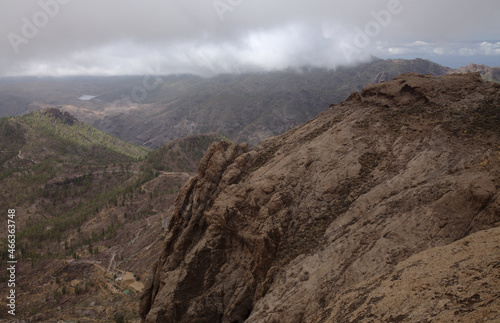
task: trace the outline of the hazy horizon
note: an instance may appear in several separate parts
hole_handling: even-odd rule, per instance
[[[278,72],[293,72],[302,73],[304,69],[315,68],[323,69],[327,70],[330,69],[334,70],[338,68],[345,67],[349,68],[351,65],[340,65],[333,68],[322,66],[295,66],[272,70],[256,70],[225,72],[206,74],[201,74],[194,72],[162,73],[148,73],[148,71],[142,74],[137,73],[133,74],[76,74],[54,75],[0,75],[0,80],[17,79],[30,79],[59,78],[80,78],[125,77],[143,77],[146,75],[152,75],[162,77],[174,77],[189,76],[205,78],[212,78],[220,76],[229,75],[257,74]],[[441,63],[431,59],[424,59],[442,66],[457,69],[472,64],[485,65],[491,67],[500,67],[493,59],[488,59],[486,58],[479,62],[477,61],[469,61],[460,57],[440,57]],[[380,58],[374,57],[374,59],[380,59],[384,60],[389,59],[395,60],[399,59],[406,60],[423,59],[418,57],[407,57],[385,58]],[[371,61],[367,60],[368,61],[359,62],[353,65],[352,66],[358,66],[361,64],[368,63]],[[446,64],[447,59],[451,64]],[[494,61],[488,65],[489,61]]]

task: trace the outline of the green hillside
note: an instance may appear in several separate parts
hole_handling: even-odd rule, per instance
[[[155,169],[150,161],[143,159],[152,152],[124,142],[78,121],[71,114],[52,108],[34,112],[24,116],[0,119],[0,147],[1,153],[0,186],[0,211],[6,214],[8,209],[17,209],[18,258],[35,264],[43,259],[62,259],[88,253],[94,244],[114,238],[125,224],[148,217],[157,212],[152,209],[164,207],[166,195],[171,200],[183,182],[174,175],[166,180],[155,182],[161,187],[146,195],[143,186],[160,176],[159,169],[165,170],[178,167],[160,164],[168,160],[155,160]],[[196,151],[210,144],[210,140],[199,139],[200,146],[175,155],[196,158],[203,153]],[[6,258],[6,243],[2,240],[0,244],[1,258]],[[91,231],[83,228],[96,221],[100,224]],[[0,228],[0,235],[4,236],[5,228]]]
[[[25,116],[0,119],[0,184],[3,188],[1,192],[0,210],[16,207],[23,207],[30,215],[28,232],[35,233],[41,238],[54,232],[44,230],[48,225],[53,226],[58,222],[59,230],[71,228],[75,229],[104,203],[123,190],[124,182],[134,176],[133,165],[147,154],[146,150],[124,142],[101,131],[79,122],[72,116],[57,109],[48,109],[34,112]],[[152,178],[151,172],[136,172],[140,176],[136,180],[143,182]],[[38,225],[38,229],[34,231],[29,228]]]
[[[164,230],[161,225],[164,215],[157,212],[171,206],[179,189],[189,177],[189,174],[165,173],[153,168],[151,163],[144,158],[152,152],[124,142],[78,121],[71,114],[50,108],[23,116],[0,119],[0,212],[6,215],[10,209],[15,209],[16,241],[15,257],[18,262],[18,288],[23,291],[19,301],[19,313],[53,312],[40,322],[61,314],[61,309],[69,311],[78,307],[81,302],[90,303],[99,299],[99,305],[129,313],[125,310],[139,301],[139,292],[109,296],[110,278],[106,275],[121,274],[123,270],[132,271],[139,277],[145,275],[144,247],[148,244],[150,252],[157,253],[161,239],[157,239]],[[10,257],[7,238],[7,225],[0,227],[0,260],[5,261]],[[118,248],[120,255],[115,258],[118,269],[99,266],[101,259],[109,259]],[[196,149],[181,151],[175,157],[197,155]],[[157,168],[166,170],[177,166],[161,165],[165,161],[154,161]],[[7,282],[8,276],[4,272],[0,277],[2,283]],[[1,284],[0,292],[4,293],[3,288],[8,284]],[[75,279],[80,280],[80,284],[71,284]],[[111,314],[105,321],[111,321]]]
[[[25,145],[21,148],[31,153],[35,159],[48,153],[58,156],[66,156],[71,162],[92,163],[128,162],[145,156],[147,152],[144,148],[140,148],[109,135],[97,129],[83,123],[79,122],[67,113],[64,113],[56,109],[48,109],[41,111],[37,111],[21,117],[17,118],[17,122],[24,124],[26,141]]]
[[[5,118],[0,118],[0,165],[2,165],[7,161],[14,157],[18,154],[18,150],[25,144],[25,131],[21,124],[18,120]]]
[[[154,152],[131,145],[80,122],[68,113],[52,108],[22,116],[0,119],[0,148],[2,152],[0,179],[0,211],[6,214],[7,209],[16,208],[18,212],[18,238],[20,242],[20,258],[35,262],[39,260],[70,257],[90,248],[93,244],[113,238],[125,223],[146,218],[156,213],[153,208],[165,207],[165,196],[172,198],[188,175],[168,172],[195,172],[199,161],[212,142],[222,140],[222,136],[215,134],[198,135],[174,140]],[[97,218],[105,219],[97,231],[81,231],[89,221],[94,224]],[[6,258],[5,243],[0,241],[1,257]],[[158,187],[146,193],[144,187],[152,183]],[[109,220],[108,214],[114,214]],[[0,228],[0,235],[5,228]]]

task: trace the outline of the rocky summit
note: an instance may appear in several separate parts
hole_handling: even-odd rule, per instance
[[[500,321],[500,85],[483,80],[479,74],[455,74],[438,77],[409,73],[366,87],[343,102],[332,106],[307,123],[253,147],[222,141],[211,146],[200,163],[197,175],[189,180],[177,197],[163,248],[141,298],[141,316],[145,322],[405,322],[450,321],[469,322]]]

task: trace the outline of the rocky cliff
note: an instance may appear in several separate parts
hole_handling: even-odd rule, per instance
[[[179,192],[163,249],[141,300],[141,314],[145,322],[245,322],[420,321],[436,317],[445,320],[451,316],[466,321],[481,319],[499,320],[500,261],[499,232],[496,228],[500,223],[500,85],[482,80],[479,74],[451,75],[440,77],[404,74],[389,81],[367,86],[360,92],[353,93],[345,102],[334,105],[307,123],[250,149],[245,145],[223,142],[212,145],[202,160],[197,174]]]
[[[475,64],[473,63],[455,70],[450,71],[450,73],[454,72],[455,73],[480,73],[485,80],[491,81],[499,83],[500,81],[500,67],[491,67],[486,65],[480,64]]]

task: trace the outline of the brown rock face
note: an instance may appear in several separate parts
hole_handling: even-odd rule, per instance
[[[311,322],[393,322],[397,321],[424,322],[430,319],[437,322],[452,322],[456,321],[471,322],[498,322],[500,318],[500,293],[497,287],[500,279],[499,253],[500,243],[500,227],[474,233],[463,239],[448,245],[429,249],[415,255],[400,263],[392,270],[382,275],[347,289],[332,301],[329,306],[315,317]]]
[[[198,174],[183,187],[178,197],[163,251],[142,297],[141,314],[146,322],[312,322],[389,320],[402,321],[431,319],[442,308],[429,300],[419,306],[389,310],[390,304],[381,298],[383,293],[390,300],[398,297],[398,290],[415,304],[430,297],[430,293],[417,295],[405,289],[411,277],[431,277],[422,283],[431,285],[437,299],[447,292],[438,280],[461,275],[465,267],[451,264],[465,258],[470,266],[482,261],[481,248],[464,248],[458,258],[449,258],[439,276],[433,268],[439,267],[439,256],[451,250],[452,243],[478,231],[498,226],[500,222],[500,136],[500,85],[483,81],[479,74],[453,75],[439,77],[405,74],[383,83],[368,86],[360,93],[353,93],[347,101],[332,107],[307,123],[251,149],[246,146],[224,142],[212,145],[200,164]],[[453,315],[467,317],[473,312],[486,319],[498,305],[494,300],[500,287],[499,279],[489,279],[498,273],[498,265],[481,265],[487,285],[476,288],[473,294],[457,289],[453,294],[472,305],[465,311],[457,310]],[[500,249],[493,247],[484,250],[498,262]],[[488,243],[499,231],[489,231],[480,238]],[[421,259],[430,266],[410,267]],[[480,311],[476,311],[475,303],[482,306]],[[411,270],[418,270],[419,276],[413,275]],[[388,293],[393,277],[392,294]]]
[[[50,115],[55,118],[61,120],[65,123],[69,125],[73,125],[76,121],[77,123],[79,121],[73,116],[69,113],[65,111],[61,111],[60,109],[56,108],[48,108],[44,110],[43,111],[44,114]]]

